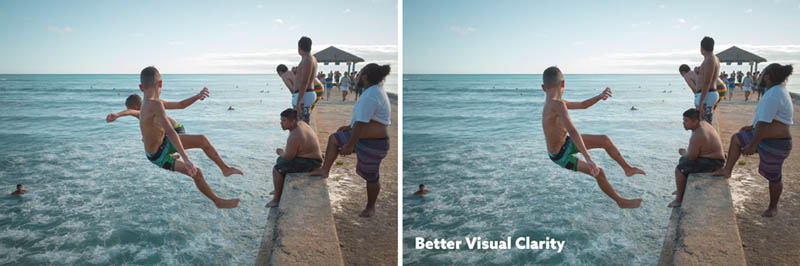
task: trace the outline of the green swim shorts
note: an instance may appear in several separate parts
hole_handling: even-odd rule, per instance
[[[579,151],[572,141],[569,136],[567,136],[565,142],[557,153],[553,154],[548,152],[550,158],[553,162],[562,167],[570,170],[577,171],[577,158],[573,154],[579,153]]]

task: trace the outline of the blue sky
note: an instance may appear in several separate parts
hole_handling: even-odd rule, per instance
[[[558,65],[566,73],[676,73],[680,64],[698,65],[702,60],[699,50],[699,43],[703,36],[712,36],[716,42],[715,52],[719,52],[734,45],[760,55],[772,62],[800,64],[800,0],[739,1],[446,1],[404,0],[403,5],[403,73],[541,73],[547,66]],[[723,66],[723,70],[746,70],[749,66]]]
[[[398,56],[397,20],[398,2],[390,0],[309,1],[13,1],[0,1],[0,67],[0,73],[137,73],[146,65],[155,65],[164,73],[272,73],[278,63],[294,64],[300,60],[296,49],[298,39],[304,35],[311,37],[314,43],[312,53],[333,45],[363,57],[368,62],[389,63],[397,66]]]

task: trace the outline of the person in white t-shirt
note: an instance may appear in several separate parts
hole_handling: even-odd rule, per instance
[[[786,79],[792,74],[792,66],[773,63],[763,70],[759,87],[768,88],[758,104],[754,116],[752,125],[742,127],[739,132],[731,137],[729,152],[725,167],[711,174],[730,178],[734,166],[740,155],[749,155],[759,152],[759,173],[769,181],[770,203],[768,209],[761,215],[765,217],[772,217],[777,215],[777,206],[782,190],[782,163],[789,156],[792,146],[789,126],[793,125],[793,107],[791,98],[785,86]]]
[[[747,72],[746,76],[743,81],[742,84],[743,90],[745,93],[745,101],[748,101],[750,93],[751,93],[751,89],[753,81],[752,77],[751,76],[751,72]]]
[[[310,173],[311,176],[320,176],[327,178],[331,168],[338,155],[348,155],[354,152],[357,154],[357,163],[356,170],[357,174],[366,180],[368,200],[366,207],[358,216],[367,217],[374,215],[374,207],[380,190],[379,177],[379,169],[381,161],[387,154],[390,147],[387,127],[391,124],[391,107],[388,96],[381,84],[390,72],[390,66],[372,63],[363,67],[356,78],[357,82],[356,88],[364,88],[364,92],[354,105],[351,117],[350,124],[340,127],[336,133],[330,135],[325,154],[325,160],[322,167]]]

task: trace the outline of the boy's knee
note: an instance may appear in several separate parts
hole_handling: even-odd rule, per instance
[[[210,146],[210,142],[206,136],[205,135],[201,135],[201,141],[202,145],[206,147]]]
[[[334,135],[332,133],[329,137],[329,143],[336,144],[338,145],[338,143]]]

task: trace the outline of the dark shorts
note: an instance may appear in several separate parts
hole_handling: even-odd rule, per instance
[[[784,139],[762,139],[757,146],[757,152],[759,155],[759,173],[770,182],[775,183],[780,183],[782,179],[782,166],[783,162],[789,155],[792,147],[791,138],[786,138]],[[741,131],[735,134],[740,144],[741,149],[748,145],[753,141],[755,133],[753,129],[748,131]]]
[[[715,159],[699,157],[694,160],[689,160],[685,157],[681,156],[679,163],[676,168],[686,177],[693,173],[699,173],[712,172],[717,170],[723,167],[725,161],[722,159]]]
[[[548,153],[551,160],[558,165],[562,167],[570,170],[577,171],[577,163],[578,159],[573,155],[580,152],[569,136],[567,136],[564,143],[558,152],[554,154]]]
[[[274,167],[280,174],[284,176],[289,173],[308,172],[312,171],[318,168],[322,165],[322,159],[313,159],[297,157],[292,160],[288,160],[280,156],[279,156]]]
[[[377,183],[379,180],[379,169],[382,159],[385,158],[390,147],[389,138],[387,137],[380,139],[360,139],[356,144],[354,150],[357,156],[357,161],[356,172],[369,183]],[[333,134],[338,144],[338,150],[342,149],[344,145],[348,142],[352,135],[352,129],[349,130],[337,132]]]

